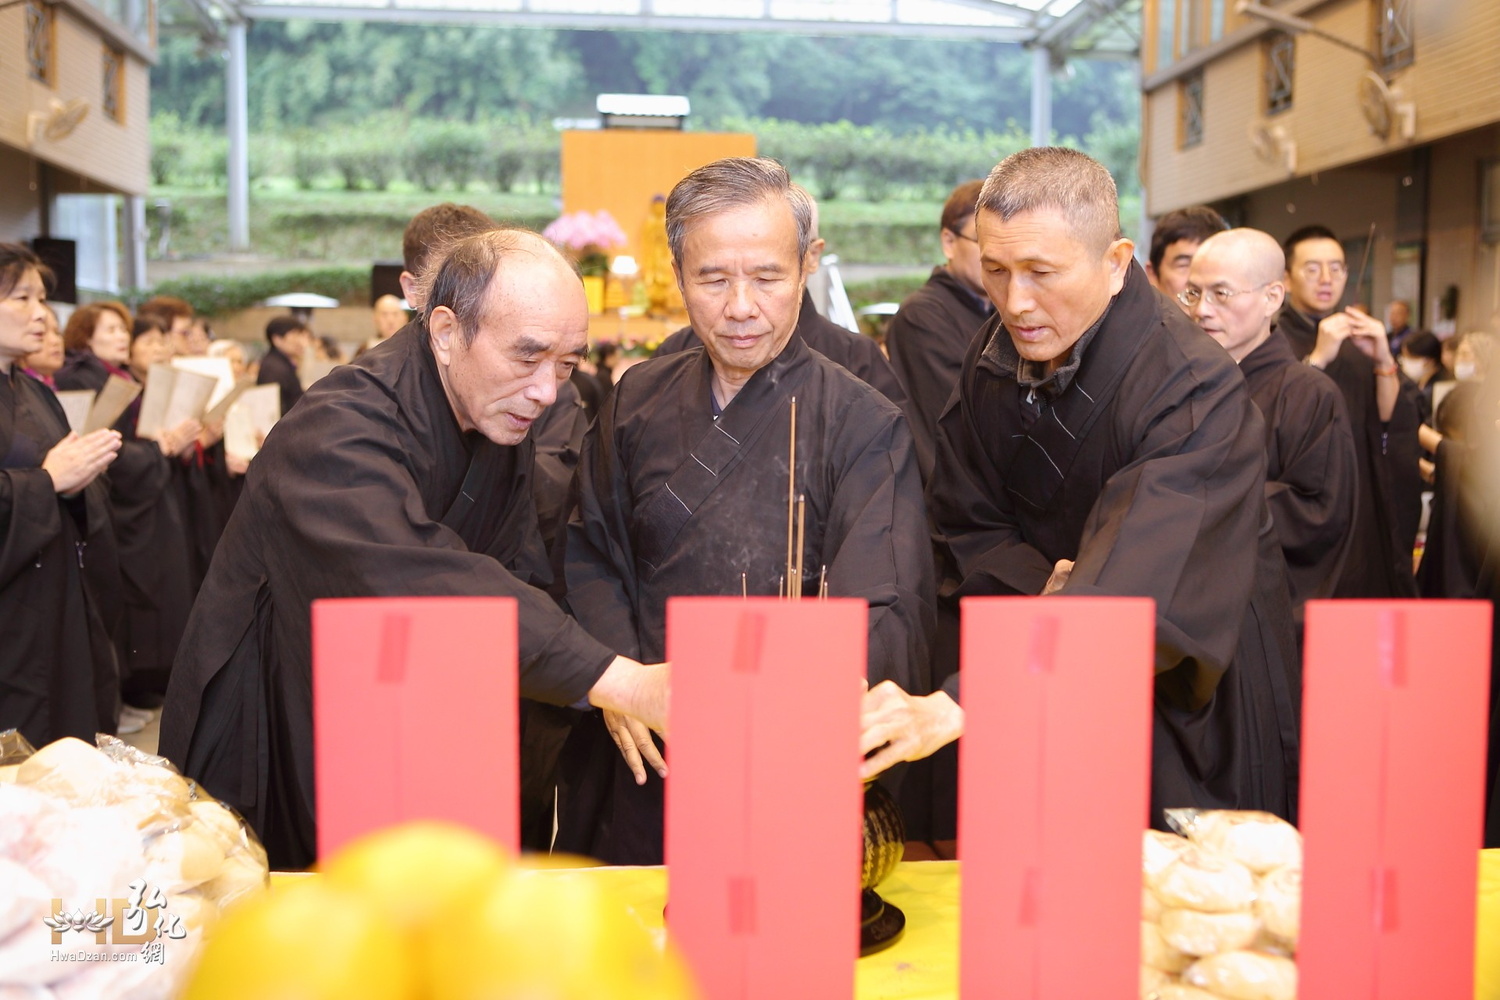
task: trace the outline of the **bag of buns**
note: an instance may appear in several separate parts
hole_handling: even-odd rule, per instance
[[[1163,912],[1160,924],[1161,939],[1171,948],[1185,955],[1201,957],[1249,947],[1256,939],[1260,931],[1260,922],[1253,913],[1246,911],[1227,913],[1207,913],[1184,909],[1168,909]]]
[[[1295,1000],[1297,993],[1297,967],[1294,960],[1253,951],[1232,951],[1201,959],[1184,971],[1181,978],[1184,983],[1206,990],[1226,1000]]]
[[[1165,811],[1168,823],[1195,844],[1214,849],[1239,862],[1258,875],[1286,866],[1300,867],[1302,862],[1302,845],[1300,832],[1284,820],[1268,812],[1233,810],[1170,809]]]
[[[1188,909],[1212,913],[1249,911],[1256,897],[1255,877],[1247,867],[1211,849],[1190,844],[1175,860],[1164,868],[1150,887],[1167,909]]]
[[[1301,868],[1289,866],[1273,870],[1261,879],[1255,911],[1266,931],[1278,942],[1295,952],[1299,943],[1302,875]]]

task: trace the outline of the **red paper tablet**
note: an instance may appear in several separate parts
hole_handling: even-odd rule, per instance
[[[667,603],[667,647],[673,670],[666,792],[666,855],[669,871],[668,926],[698,975],[705,1000],[781,1000],[792,996],[835,1000],[852,997],[858,941],[862,790],[859,778],[859,712],[866,664],[867,608],[863,600],[787,601],[765,598],[674,598]]]
[[[961,996],[1053,1000],[1136,996],[1139,981],[1141,837],[1148,823],[1155,603],[1148,599],[1028,598],[970,598],[962,601],[962,698],[967,724],[960,744],[959,833],[962,862],[960,945]]]
[[[1300,824],[1304,835],[1304,889],[1299,970],[1302,1000],[1473,1000],[1473,989],[1478,852],[1481,847],[1490,656],[1490,605],[1471,601],[1323,601],[1307,605]]]
[[[517,634],[515,601],[508,598],[454,598],[332,599],[315,602],[312,609],[314,723],[319,858],[326,857],[350,840],[372,830],[412,819],[441,819],[463,824],[491,836],[514,851],[519,838]]]

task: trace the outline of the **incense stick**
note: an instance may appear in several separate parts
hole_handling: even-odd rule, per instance
[[[795,583],[793,600],[800,600],[802,596],[802,582],[804,566],[805,534],[805,496],[798,495],[796,508],[797,516],[795,574],[793,578]]]
[[[741,576],[742,588],[742,598],[747,598],[748,594],[747,573],[742,572]]]
[[[1376,224],[1372,222],[1364,251],[1360,269],[1356,276],[1355,294],[1359,295],[1359,289],[1362,283],[1366,268],[1370,260],[1376,232]],[[1370,308],[1374,308],[1373,302]]]
[[[826,564],[821,569],[818,596],[820,600],[826,601],[828,597],[827,570]]]
[[[794,577],[794,523],[796,488],[796,445],[797,401],[794,395],[790,401],[789,470],[787,525],[787,545],[785,578],[788,584],[784,596],[790,597],[790,584]]]

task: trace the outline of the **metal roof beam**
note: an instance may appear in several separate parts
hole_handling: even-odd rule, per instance
[[[434,24],[480,24],[589,30],[663,30],[718,33],[757,32],[952,38],[1024,43],[1035,38],[1036,28],[1028,26],[987,26],[881,21],[853,21],[818,19],[700,17],[633,14],[596,14],[524,11],[467,10],[450,8],[381,6],[321,6],[314,4],[270,4],[248,3],[239,8],[244,17],[253,20],[284,20],[353,21]]]

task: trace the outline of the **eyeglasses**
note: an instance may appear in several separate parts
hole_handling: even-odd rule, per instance
[[[978,244],[977,236],[972,236],[950,228],[948,231],[957,238]]]
[[[1237,290],[1219,286],[1204,290],[1190,284],[1177,294],[1176,299],[1186,307],[1195,307],[1205,296],[1212,305],[1225,306],[1236,296],[1268,287],[1272,282],[1268,282],[1246,289]]]
[[[1300,274],[1307,280],[1312,281],[1317,279],[1325,267],[1330,276],[1336,279],[1343,276],[1348,272],[1345,263],[1335,261],[1326,263],[1318,262],[1310,262],[1300,267]]]

